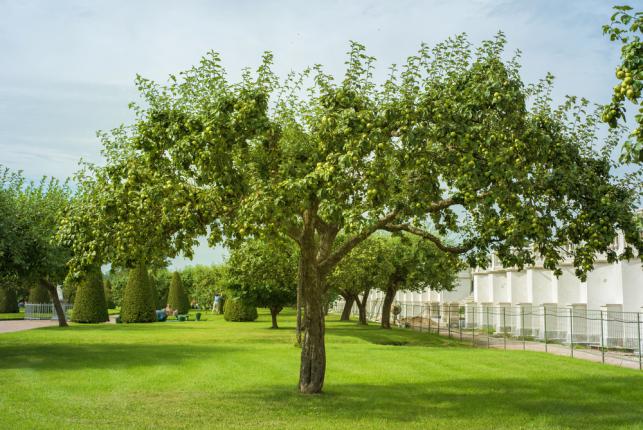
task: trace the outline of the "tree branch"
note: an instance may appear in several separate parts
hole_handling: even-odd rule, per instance
[[[356,246],[367,238],[376,231],[382,228],[389,223],[394,220],[397,215],[397,211],[394,210],[370,226],[366,228],[343,244],[333,253],[326,258],[319,262],[319,269],[320,273],[325,274],[329,273],[339,261]]]
[[[442,251],[454,254],[462,254],[472,249],[474,245],[472,244],[466,244],[455,246],[446,245],[440,238],[426,231],[408,224],[387,224],[381,228],[391,232],[405,231],[431,241]]]

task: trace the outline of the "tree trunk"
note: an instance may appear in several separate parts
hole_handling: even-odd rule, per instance
[[[345,303],[340,319],[340,321],[350,321],[350,317],[352,308],[355,301],[354,297],[350,296],[344,296],[345,302]]]
[[[282,307],[280,306],[274,306],[270,308],[272,323],[272,329],[278,329],[277,318],[278,315],[282,309]]]
[[[58,317],[59,327],[66,327],[68,326],[63,308],[60,302],[57,291],[56,286],[51,283],[45,279],[40,279],[40,285],[48,290],[51,298]]]
[[[391,329],[390,320],[391,310],[392,306],[397,290],[392,287],[388,287],[385,294],[382,311],[381,327],[387,329]]]
[[[359,313],[359,318],[358,323],[361,325],[366,325],[368,324],[366,312],[366,306],[369,293],[369,289],[363,293],[362,298],[356,297],[355,302],[357,305]]]
[[[296,341],[298,346],[301,347],[302,343],[301,335],[302,331],[302,303],[303,299],[302,294],[302,283],[298,280],[297,289],[297,302],[296,307],[297,305],[296,316]],[[301,275],[302,271],[301,264],[301,260],[300,262],[299,274]]]
[[[312,222],[304,217],[304,228],[301,238],[300,246],[299,283],[302,289],[304,306],[303,320],[305,329],[301,355],[299,391],[304,394],[316,394],[322,391],[324,381],[326,360],[324,339],[325,323],[323,312],[323,289],[316,262],[316,248],[314,232]]]

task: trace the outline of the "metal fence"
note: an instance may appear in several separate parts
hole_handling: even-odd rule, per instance
[[[628,364],[643,370],[643,314],[635,312],[621,312],[608,305],[605,310],[587,310],[585,305],[576,305],[564,307],[553,304],[545,304],[540,306],[503,304],[494,306],[490,304],[469,303],[464,305],[456,303],[411,303],[400,303],[398,315],[391,312],[392,322],[401,327],[447,336],[471,343],[475,346],[541,351],[580,357],[615,364]],[[381,321],[382,300],[374,300],[367,303],[367,318],[372,321]],[[344,302],[340,301],[334,304],[335,312],[341,312]],[[358,314],[355,305],[351,314]]]
[[[25,306],[25,313],[24,320],[54,320],[58,319],[58,315],[53,304],[36,304],[27,303]],[[65,318],[69,321],[73,304],[62,303],[61,305],[65,314]]]

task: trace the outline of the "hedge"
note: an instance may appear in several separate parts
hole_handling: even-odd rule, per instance
[[[172,276],[168,297],[167,301],[171,308],[177,310],[179,314],[187,314],[190,308],[189,304],[189,300],[185,292],[179,272],[174,272]]]
[[[255,321],[258,317],[256,306],[253,304],[245,302],[238,298],[230,298],[224,302],[224,319],[227,321]]]
[[[152,290],[152,286],[147,269],[144,265],[140,265],[129,271],[128,280],[124,290],[121,305],[121,320],[126,323],[147,322],[152,322],[156,321],[156,292]]]
[[[75,296],[72,317],[72,321],[83,323],[94,323],[105,322],[109,320],[103,285],[103,277],[99,267],[97,266],[88,270],[83,278],[78,285]]]

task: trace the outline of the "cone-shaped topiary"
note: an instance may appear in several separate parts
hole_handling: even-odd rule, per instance
[[[29,294],[28,303],[40,304],[41,303],[51,303],[51,297],[49,293],[45,288],[40,285],[32,287]]]
[[[12,288],[4,287],[0,287],[0,313],[15,313],[19,312],[19,308],[18,303],[16,292]]]
[[[121,306],[121,320],[126,323],[145,322],[152,322],[156,321],[156,314],[155,297],[146,267],[142,264],[130,270],[127,283],[124,291]]]
[[[245,302],[238,298],[231,298],[225,301],[224,310],[224,319],[227,321],[253,321],[257,319],[258,315],[256,305]]]
[[[94,323],[105,322],[109,320],[103,287],[103,279],[100,267],[96,266],[89,269],[77,287],[72,316],[72,321],[83,323]]]
[[[187,314],[189,311],[189,300],[185,292],[181,278],[179,272],[174,272],[171,280],[170,287],[168,295],[168,303],[172,309],[176,309],[179,314]]]
[[[115,304],[113,300],[112,290],[111,283],[109,280],[105,280],[104,285],[104,291],[105,299],[108,309],[111,309],[115,308]]]

